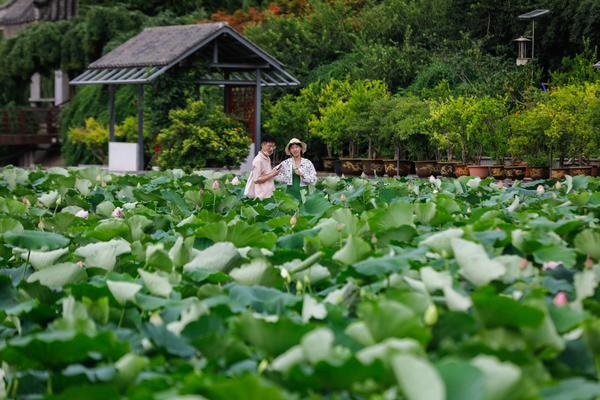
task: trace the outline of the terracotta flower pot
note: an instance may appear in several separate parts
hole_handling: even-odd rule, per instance
[[[385,172],[389,177],[400,176],[405,176],[409,175],[411,170],[412,162],[408,160],[384,160],[384,164]],[[399,165],[400,169],[398,172],[398,166]]]
[[[441,176],[446,177],[454,177],[455,175],[455,166],[458,164],[455,162],[438,162],[438,170]]]
[[[368,175],[372,175],[383,176],[385,171],[384,168],[384,164],[383,160],[377,159],[362,159],[362,171]]]
[[[570,174],[570,172],[568,168],[552,168],[550,178],[553,179],[563,179],[565,176],[566,175]]]
[[[485,178],[489,176],[489,167],[487,166],[475,165],[469,165],[468,167],[470,176],[474,176],[482,178]]]
[[[469,170],[467,165],[459,163],[460,164],[455,164],[454,169],[454,173],[456,177],[464,176],[468,176],[469,174]]]
[[[337,160],[333,157],[326,157],[324,158],[323,159],[323,170],[326,171],[333,171],[334,169],[334,161]]]
[[[527,166],[507,166],[509,167],[504,167],[505,171],[505,177],[511,179],[516,180],[520,180],[524,179]]]
[[[416,175],[421,178],[426,178],[432,175],[436,175],[437,171],[437,161],[415,161],[414,163],[415,165]]]
[[[354,158],[340,158],[342,166],[342,173],[346,175],[361,175],[363,171],[362,163],[362,159]]]
[[[549,168],[547,167],[527,167],[527,171],[529,171],[529,175],[533,180],[548,179],[549,177]]]
[[[586,175],[591,176],[592,174],[592,167],[590,166],[571,166],[573,167],[569,167],[569,174],[572,176],[582,175]]]
[[[505,178],[505,169],[503,165],[495,165],[490,167],[490,174],[496,179],[500,180]]]

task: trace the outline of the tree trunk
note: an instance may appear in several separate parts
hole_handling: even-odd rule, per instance
[[[453,161],[453,150],[452,146],[448,146],[447,151],[447,158],[449,162]]]
[[[369,159],[373,159],[372,139],[371,137],[370,137],[369,136],[368,143],[368,157]]]
[[[329,158],[333,157],[332,152],[331,146],[328,143],[326,146],[327,153]]]

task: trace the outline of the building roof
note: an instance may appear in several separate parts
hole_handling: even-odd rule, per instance
[[[33,21],[35,20],[35,12],[33,0],[12,0],[0,8],[0,24],[9,25],[20,24]]]
[[[146,28],[139,34],[89,65],[89,69],[129,67],[162,66],[167,65],[190,50],[197,46],[225,25],[224,23],[207,23],[192,25],[170,26]]]
[[[137,35],[88,66],[87,70],[71,82],[75,85],[86,84],[139,84],[148,83],[193,54],[197,54],[209,63],[210,72],[205,79],[197,83],[210,84],[231,84],[250,85],[260,81],[262,86],[291,86],[300,84],[295,78],[283,69],[283,64],[244,37],[224,22],[147,28]],[[257,69],[262,70],[258,77]]]
[[[68,19],[76,15],[77,9],[77,0],[10,0],[5,4],[0,7],[0,25],[19,25],[38,20],[53,21]]]

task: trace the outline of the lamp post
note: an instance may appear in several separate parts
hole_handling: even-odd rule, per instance
[[[535,18],[545,15],[551,12],[547,9],[537,9],[532,11],[518,16],[519,19],[531,19],[532,23],[532,28],[531,43],[532,41],[531,57],[533,60],[535,53],[534,54],[535,45]]]

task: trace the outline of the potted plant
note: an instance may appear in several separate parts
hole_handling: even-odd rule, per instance
[[[405,156],[409,151],[413,143],[418,142],[417,136],[422,133],[429,116],[428,104],[424,101],[415,96],[411,96],[393,95],[395,96],[384,97],[375,103],[374,112],[371,114],[377,119],[379,126],[379,141],[387,147],[394,150],[395,155],[394,159],[384,159],[385,171],[388,176],[407,176],[411,173],[412,162],[406,159]]]
[[[474,176],[487,177],[489,173],[488,167],[479,165],[480,157],[483,146],[480,132],[485,124],[491,124],[491,122],[485,121],[481,118],[477,121],[476,107],[477,99],[473,97],[457,96],[459,97],[450,96],[444,100],[431,102],[431,108],[430,119],[432,140],[438,147],[446,152],[446,162],[440,164],[449,174],[450,170],[457,176],[461,176],[467,173]],[[467,165],[477,149],[479,153],[476,165]],[[460,162],[454,165],[455,153],[459,154]]]
[[[542,153],[538,153],[526,157],[527,168],[529,177],[534,180],[547,179],[550,177],[549,159],[548,156]]]

